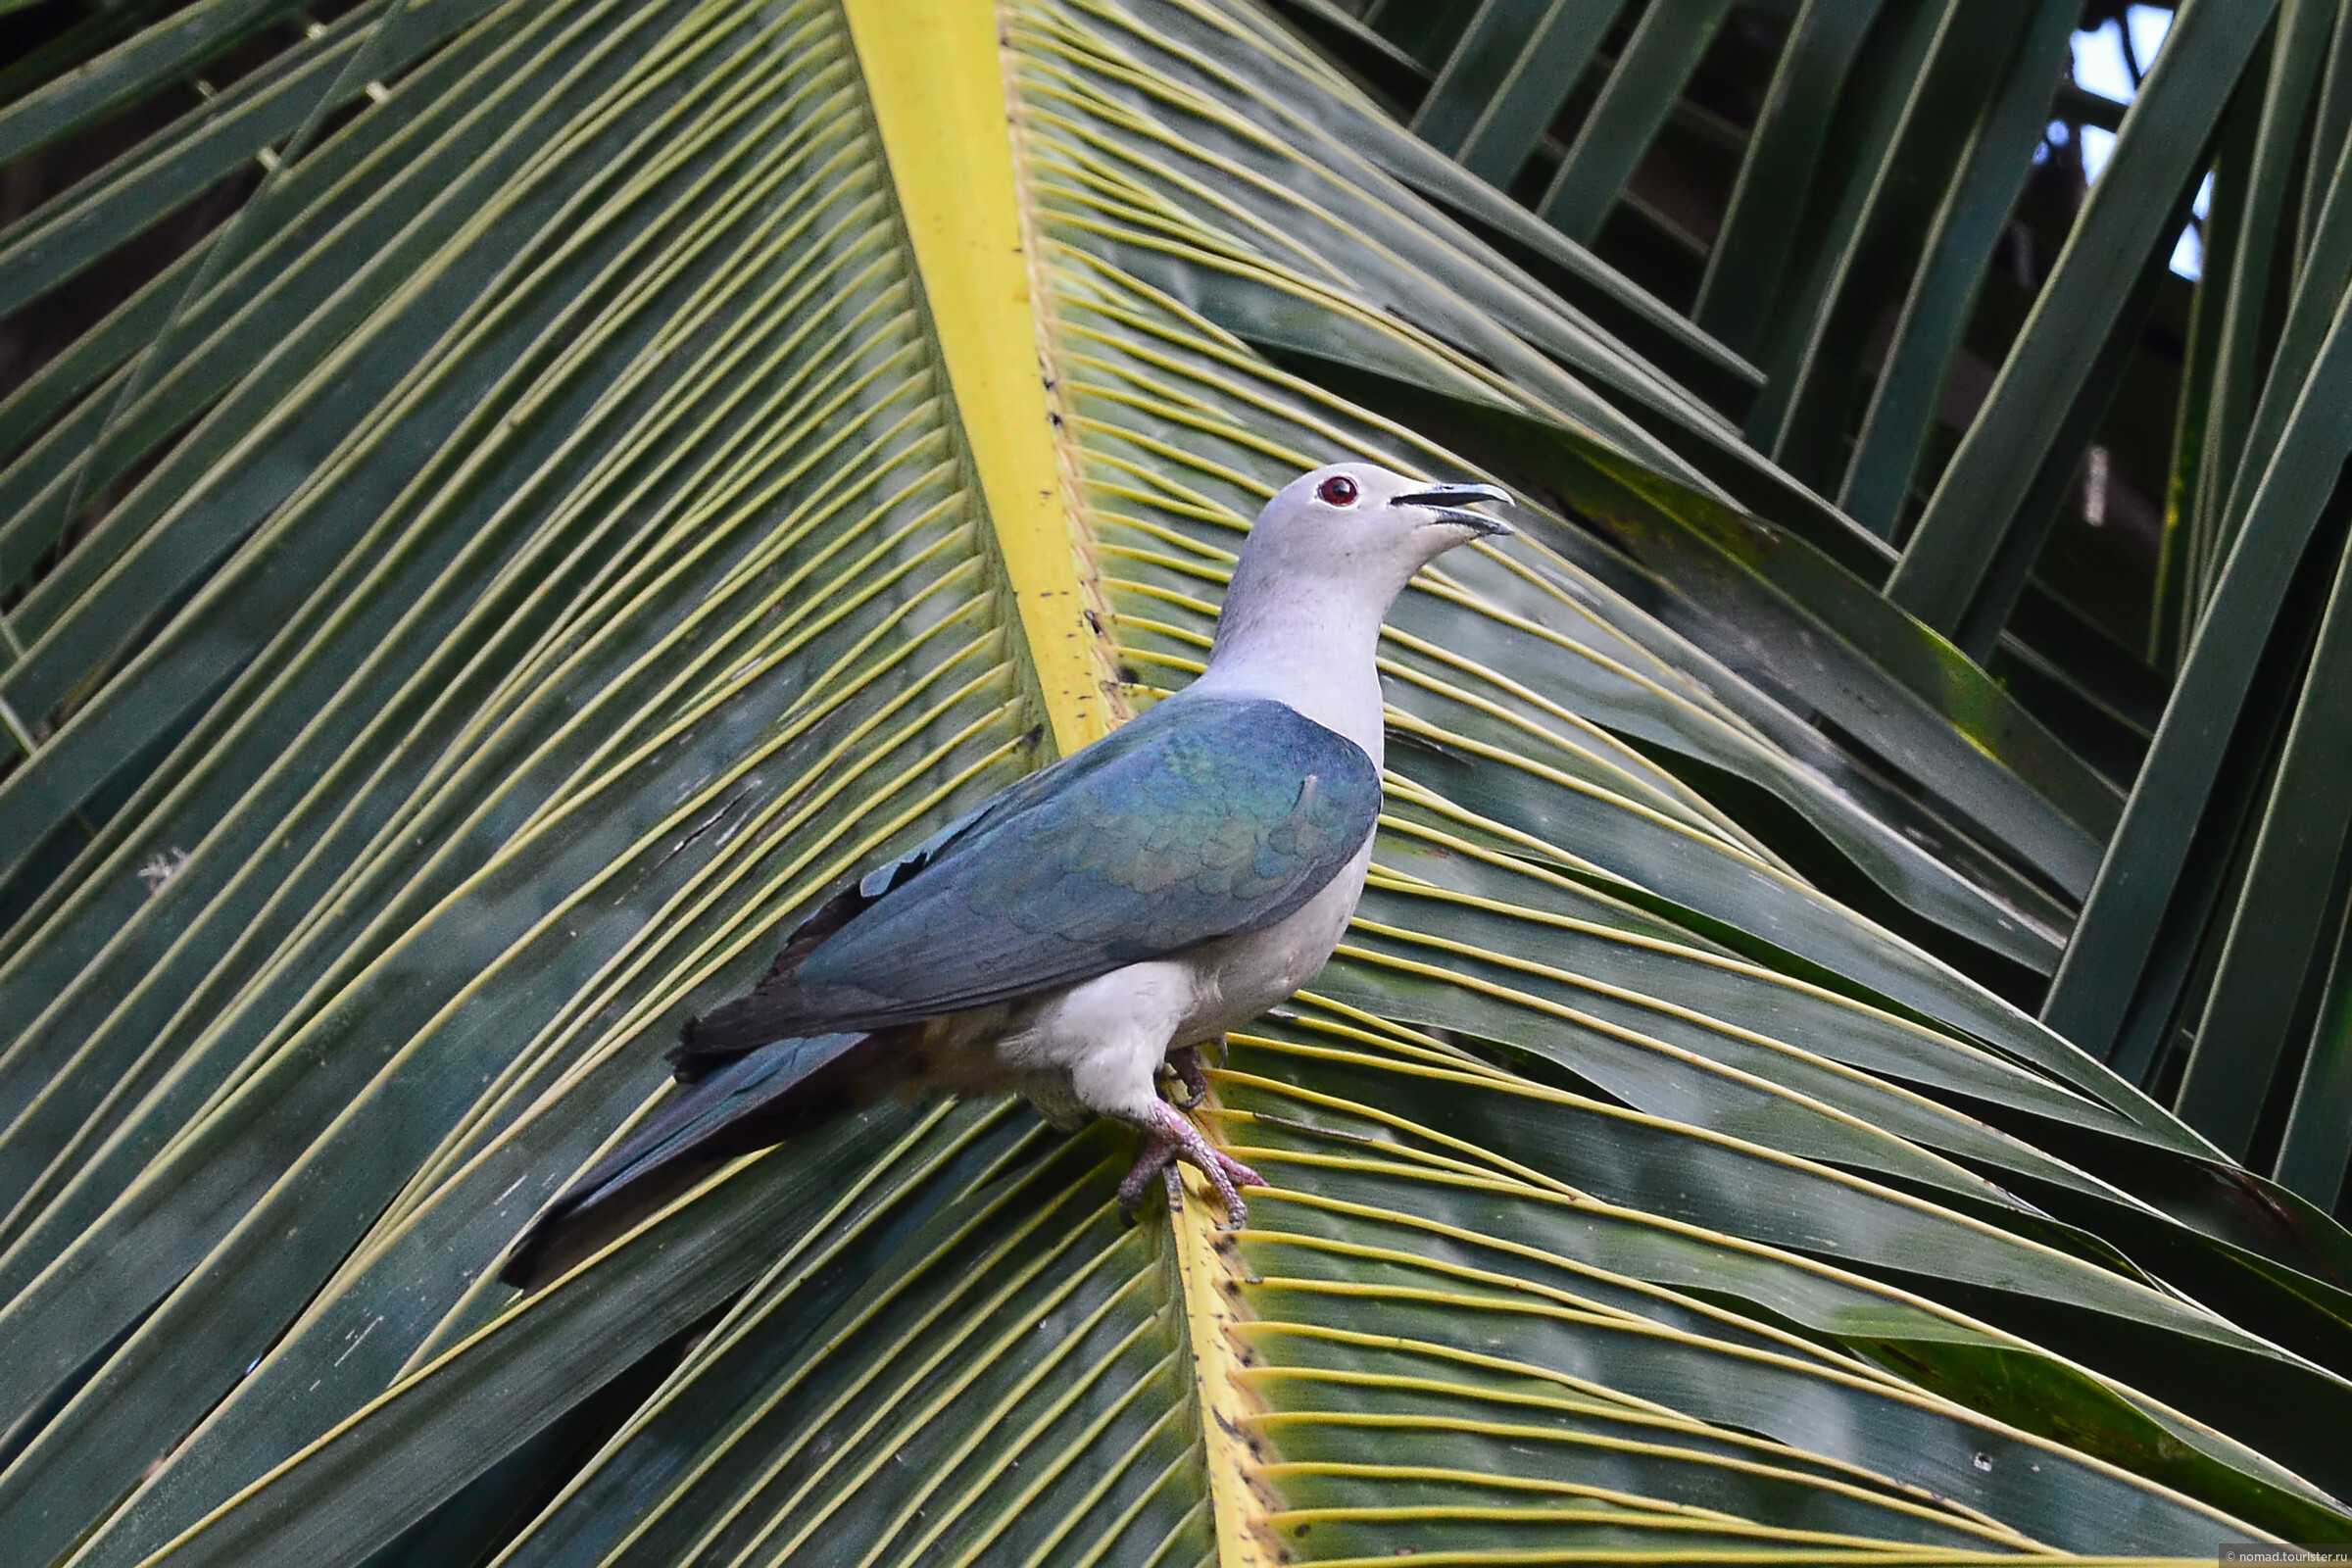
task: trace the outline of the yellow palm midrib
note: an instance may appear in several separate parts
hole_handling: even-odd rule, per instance
[[[958,421],[986,509],[1041,717],[1061,756],[1103,736],[1124,717],[1106,610],[1094,569],[1081,497],[1054,390],[1056,350],[1045,305],[1051,290],[1037,272],[1017,139],[1019,108],[1004,66],[995,8],[960,0],[843,0]],[[1261,1494],[1244,1434],[1252,1404],[1235,1374],[1240,1362],[1227,1331],[1239,1298],[1204,1183],[1188,1171],[1188,1200],[1170,1215],[1170,1250],[1194,1378],[1218,1558],[1228,1568],[1254,1568],[1276,1560],[1264,1530],[1270,1500]]]

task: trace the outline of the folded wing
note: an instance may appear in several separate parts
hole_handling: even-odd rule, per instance
[[[1302,906],[1351,859],[1372,832],[1382,800],[1378,774],[1361,748],[1275,701],[1204,699],[1170,700],[1103,741],[1018,784],[982,809],[830,903],[790,940],[774,971],[753,992],[690,1025],[680,1061],[718,1059],[778,1038],[893,1027],[1077,983],[1126,965],[1272,924]]]

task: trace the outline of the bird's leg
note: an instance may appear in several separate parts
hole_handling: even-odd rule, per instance
[[[1205,1068],[1198,1045],[1186,1045],[1170,1051],[1165,1057],[1166,1065],[1183,1086],[1184,1094],[1170,1097],[1177,1106],[1185,1110],[1197,1109],[1205,1100],[1208,1088]]]
[[[1163,1177],[1171,1205],[1181,1204],[1183,1198],[1178,1161],[1193,1163],[1209,1180],[1224,1204],[1228,1227],[1239,1228],[1247,1223],[1247,1207],[1238,1190],[1242,1186],[1266,1185],[1264,1178],[1248,1166],[1218,1152],[1189,1118],[1166,1102],[1154,1102],[1152,1122],[1143,1127],[1146,1146],[1117,1190],[1121,1209],[1132,1216],[1154,1173]]]

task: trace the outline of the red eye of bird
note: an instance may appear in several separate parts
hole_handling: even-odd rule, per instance
[[[1359,497],[1359,488],[1355,481],[1345,475],[1334,475],[1322,481],[1317,490],[1317,495],[1324,503],[1337,507],[1352,506]]]

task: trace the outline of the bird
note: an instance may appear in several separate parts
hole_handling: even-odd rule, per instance
[[[1142,1150],[1116,1193],[1130,1219],[1156,1176],[1180,1204],[1179,1163],[1195,1165],[1218,1195],[1228,1226],[1247,1223],[1242,1190],[1263,1178],[1209,1143],[1190,1116],[1208,1088],[1199,1048],[1283,1003],[1328,961],[1363,892],[1382,797],[1385,706],[1375,658],[1382,622],[1411,577],[1450,549],[1513,530],[1479,506],[1509,506],[1508,493],[1485,482],[1428,483],[1362,462],[1318,466],[1271,495],[1237,559],[1203,672],[1106,736],[1025,777],[898,858],[868,870],[791,930],[769,971],[747,993],[688,1021],[667,1056],[681,1089],[617,1150],[570,1182],[509,1247],[500,1278],[528,1290],[566,1270],[722,1163],[889,1095],[1018,1093],[1066,1132],[1110,1117],[1140,1134]]]

